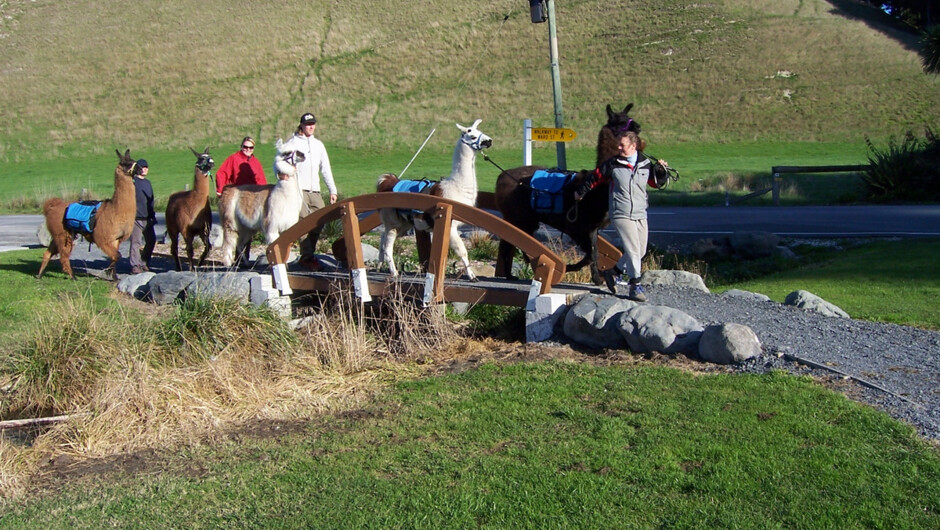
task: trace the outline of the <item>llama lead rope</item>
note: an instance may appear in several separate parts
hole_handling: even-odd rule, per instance
[[[481,152],[482,155],[484,159],[492,164],[498,169],[502,172],[506,171],[494,161],[485,153]]]

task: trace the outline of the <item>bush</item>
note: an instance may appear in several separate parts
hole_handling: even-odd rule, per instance
[[[907,200],[912,201],[931,201],[940,200],[940,143],[931,128],[926,127],[924,139],[918,139],[909,131],[899,144],[894,138],[889,140],[887,149],[881,150],[874,146],[870,139],[866,136],[865,141],[869,149],[868,159],[871,166],[863,178],[867,188],[867,199],[877,201]]]

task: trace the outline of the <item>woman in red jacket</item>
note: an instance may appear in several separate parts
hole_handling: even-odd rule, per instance
[[[260,162],[254,155],[255,142],[249,135],[242,140],[240,150],[229,156],[218,169],[216,177],[217,196],[220,196],[225,187],[231,185],[259,184],[263,185],[267,184],[266,178]]]

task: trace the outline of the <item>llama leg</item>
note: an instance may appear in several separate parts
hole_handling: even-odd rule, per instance
[[[516,252],[516,247],[510,243],[502,239],[499,244],[497,257],[496,270],[496,276],[508,279],[517,279],[512,273],[512,264],[514,256]]]
[[[39,279],[41,278],[47,266],[51,259],[54,255],[59,254],[58,246],[55,240],[52,240],[47,248],[44,252],[42,261],[36,278]]]
[[[182,271],[181,263],[178,252],[178,238],[179,234],[169,234],[171,247],[171,254],[174,260],[176,271]]]
[[[206,233],[201,233],[200,237],[203,243],[203,250],[198,262],[197,265],[201,267],[204,263],[210,251],[211,247],[208,234]]]
[[[419,262],[422,271],[426,273],[428,270],[432,246],[431,236],[431,232],[428,231],[415,229],[415,234],[416,246],[418,254]]]
[[[238,241],[236,247],[236,263],[241,267],[250,267],[251,264],[250,259],[250,252],[251,240],[254,234],[250,232],[242,232],[240,231],[238,235]]]
[[[110,281],[117,281],[116,265],[121,256],[118,247],[120,240],[115,239],[108,241],[103,245],[99,245],[99,247],[106,255],[111,260],[108,266],[104,271],[105,274]]]
[[[460,236],[459,229],[458,231],[459,225],[456,223],[452,223],[450,238],[451,247],[458,255],[464,268],[466,274],[470,281],[475,282],[479,281],[471,269],[467,249]]]
[[[237,235],[234,230],[226,227],[223,231],[223,242],[221,250],[222,262],[225,267],[230,267],[233,265]]]
[[[75,278],[74,273],[70,263],[70,255],[73,249],[73,240],[71,234],[66,234],[62,241],[57,244],[61,265],[64,273],[68,275],[73,281]]]
[[[184,240],[186,244],[187,258],[190,266],[190,270],[195,270],[194,257],[194,249],[193,244],[195,237],[193,233],[189,233],[184,236]]]
[[[393,255],[393,250],[395,241],[397,238],[398,229],[389,227],[387,226],[384,230],[380,247],[381,260],[388,265],[391,276],[398,276],[398,271],[394,262]]]

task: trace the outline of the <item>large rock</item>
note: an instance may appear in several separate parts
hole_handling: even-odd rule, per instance
[[[779,237],[774,234],[767,232],[754,232],[735,232],[729,236],[728,241],[735,256],[745,259],[753,259],[773,256],[780,242]]]
[[[622,348],[625,344],[625,340],[620,332],[618,323],[619,315],[628,309],[637,306],[636,302],[608,295],[586,295],[581,297],[573,307],[565,314],[563,322],[563,332],[567,337],[576,342],[594,348]]]
[[[693,255],[702,258],[717,257],[721,258],[754,259],[778,255],[790,258],[797,257],[790,250],[779,246],[780,238],[776,235],[768,232],[754,231],[743,231],[734,233],[728,236],[701,239],[692,244],[690,251]]]
[[[695,318],[677,309],[664,306],[646,305],[638,305],[624,312],[619,319],[618,329],[632,352],[639,353],[659,352],[668,354],[681,353],[694,353],[701,335],[703,327]]]
[[[151,295],[149,283],[156,275],[154,272],[144,272],[139,274],[134,274],[126,276],[120,279],[117,285],[117,289],[121,292],[140,300],[151,300]]]
[[[162,304],[170,304],[181,298],[181,294],[195,279],[196,273],[190,271],[182,272],[172,271],[155,275],[149,282],[151,297],[155,303]]]
[[[702,333],[698,346],[699,355],[702,360],[719,364],[729,364],[743,362],[761,353],[762,349],[758,338],[751,328],[744,325],[732,323],[707,326]]]
[[[769,297],[763,294],[737,289],[731,289],[720,294],[720,296],[724,298],[734,298],[747,299],[762,302],[768,302],[772,301]]]
[[[678,270],[647,270],[642,275],[640,282],[644,285],[655,286],[662,285],[696,289],[707,293],[709,290],[700,276],[694,273]]]
[[[784,301],[784,305],[794,306],[803,309],[814,311],[827,316],[846,318],[851,318],[847,313],[837,306],[828,302],[814,294],[808,291],[802,290],[797,290],[789,294]]]
[[[199,297],[235,299],[245,303],[249,303],[251,294],[250,287],[251,278],[259,276],[257,272],[205,272],[197,274],[191,283],[184,288],[185,297],[199,296]]]

